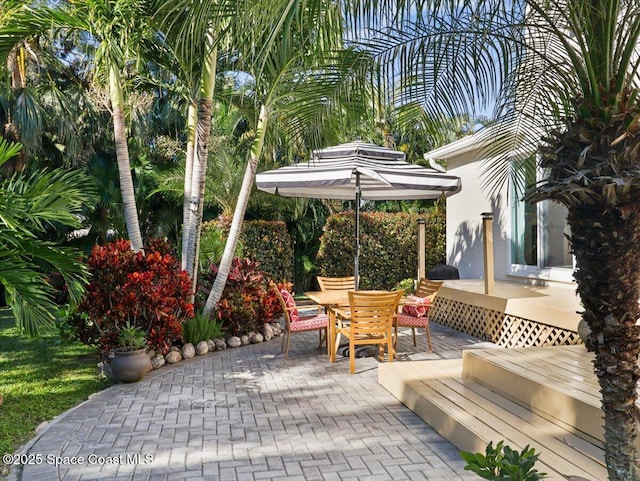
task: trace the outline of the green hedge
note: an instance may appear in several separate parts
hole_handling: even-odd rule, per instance
[[[285,223],[280,221],[244,221],[241,239],[243,244],[245,257],[260,262],[260,269],[277,282],[293,281],[293,253],[292,242]]]
[[[280,221],[244,221],[239,242],[242,248],[237,250],[236,256],[245,257],[251,260],[260,262],[260,269],[276,282],[293,281],[293,255],[292,242],[285,223]],[[227,232],[223,231],[215,220],[203,223],[202,230],[202,239],[201,244],[217,252],[212,257],[214,262],[218,263],[223,253]]]
[[[418,218],[424,218],[426,222],[426,271],[445,260],[445,218],[444,209],[437,208],[432,211],[418,214],[401,213],[361,212],[360,223],[361,254],[359,259],[360,287],[366,289],[388,289],[394,287],[401,280],[415,277],[417,273],[417,242]],[[353,275],[354,253],[354,212],[345,212],[328,217],[317,260],[321,276],[344,276]]]

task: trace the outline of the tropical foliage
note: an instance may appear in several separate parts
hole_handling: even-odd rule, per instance
[[[33,336],[53,326],[56,305],[54,301],[55,290],[49,281],[52,275],[62,276],[71,303],[77,303],[81,297],[86,279],[86,269],[79,260],[79,252],[67,247],[63,247],[45,239],[49,231],[62,226],[76,228],[80,226],[78,216],[86,202],[91,198],[85,187],[87,177],[79,171],[38,171],[16,173],[7,179],[0,180],[0,283],[4,290],[5,300],[12,310],[19,331]],[[20,145],[0,140],[0,165],[20,153]]]
[[[519,452],[513,449],[500,440],[495,447],[490,441],[485,450],[485,454],[461,451],[461,457],[466,461],[465,470],[469,470],[479,475],[481,478],[494,481],[538,481],[546,478],[546,473],[541,473],[534,467],[539,457],[539,453],[535,453],[535,449],[531,448],[527,445]]]
[[[185,342],[195,345],[201,341],[207,341],[221,336],[222,332],[222,323],[216,320],[209,319],[197,313],[196,313],[193,318],[187,320],[183,323],[182,336]]]
[[[4,84],[0,92],[0,114],[7,127],[1,135],[28,145],[22,157],[12,154],[10,173],[21,169],[33,159],[67,166],[87,161],[94,152],[105,153],[99,100],[108,107],[113,126],[111,154],[117,159],[121,198],[113,197],[113,211],[120,210],[136,250],[142,246],[134,187],[142,188],[141,173],[156,166],[137,155],[160,137],[146,137],[134,119],[175,119],[172,126],[164,125],[162,135],[176,137],[185,153],[183,212],[183,262],[197,272],[199,226],[204,216],[204,182],[208,159],[215,92],[224,105],[234,104],[243,117],[244,148],[215,150],[221,170],[247,167],[241,185],[235,170],[232,183],[215,199],[227,213],[235,203],[228,241],[205,313],[210,313],[222,297],[258,164],[277,164],[304,159],[313,145],[339,140],[336,132],[357,133],[420,154],[421,145],[446,138],[446,131],[470,131],[495,102],[493,117],[501,122],[487,157],[498,159],[485,166],[486,186],[522,181],[523,164],[537,162],[543,175],[537,185],[529,186],[527,200],[551,200],[566,205],[577,269],[575,276],[591,333],[586,346],[596,354],[596,371],[602,388],[605,416],[606,460],[611,480],[637,479],[634,444],[638,371],[640,276],[635,257],[640,243],[637,214],[640,210],[639,74],[640,4],[624,0],[545,0],[377,1],[275,0],[268,2],[170,0],[107,0],[44,2],[5,1],[0,16],[0,54]],[[47,323],[48,289],[40,281],[47,270],[65,271],[70,294],[77,297],[81,268],[69,261],[71,252],[34,240],[53,225],[78,226],[75,199],[39,221],[33,213],[14,212],[13,198],[34,192],[18,185],[42,182],[31,173],[5,180],[2,195],[8,208],[1,213],[2,283],[22,328],[35,333],[37,323]],[[315,233],[326,212],[305,205],[289,218],[314,217],[304,228],[305,233]],[[76,173],[49,174],[49,186],[63,178],[73,194]],[[362,119],[362,98],[371,104],[367,121],[355,125],[350,119]],[[313,250],[316,237],[310,234],[307,247]],[[128,157],[131,146],[136,159],[130,163]],[[132,179],[131,166],[140,168]],[[228,200],[237,191],[237,203]],[[181,152],[173,160],[183,162]]]
[[[105,353],[118,347],[118,339],[123,329],[133,327],[139,328],[145,333],[147,345],[164,353],[181,337],[183,320],[193,316],[193,305],[188,302],[191,286],[190,280],[185,272],[181,271],[179,263],[160,242],[147,246],[146,253],[132,251],[129,241],[118,241],[102,246],[95,246],[87,262],[91,273],[91,279],[84,297],[78,308],[81,321],[76,323],[79,338],[94,341]]]
[[[347,103],[357,112],[357,99],[366,96],[367,90],[358,87],[366,76],[360,74],[370,67],[368,55],[342,48],[341,13],[338,4],[321,0],[308,2],[284,0],[265,5],[259,2],[252,5],[245,17],[248,23],[239,27],[248,35],[240,37],[237,47],[242,64],[238,67],[251,79],[250,95],[255,114],[255,134],[219,272],[204,309],[205,314],[211,313],[222,295],[252,188],[267,136],[272,125],[278,125],[280,132],[297,141],[305,136],[318,138],[327,118]]]
[[[272,322],[282,310],[270,279],[260,268],[260,263],[246,259],[234,258],[223,296],[216,308],[216,316],[222,323],[222,327],[227,333],[235,335],[244,335],[252,331],[261,332],[264,323]],[[212,265],[209,272],[204,273],[201,277],[202,284],[198,289],[207,294],[218,273],[217,265]]]

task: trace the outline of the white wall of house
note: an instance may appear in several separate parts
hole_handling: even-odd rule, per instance
[[[447,160],[447,173],[461,177],[462,191],[448,198],[446,203],[447,213],[446,247],[447,263],[458,268],[461,279],[483,279],[484,273],[482,214],[488,212],[493,213],[494,269],[494,279],[551,284],[560,283],[566,285],[572,282],[571,258],[566,245],[558,246],[563,240],[564,213],[552,206],[533,207],[534,226],[527,225],[523,235],[529,236],[529,249],[535,249],[538,258],[537,265],[518,264],[522,259],[512,258],[512,224],[515,214],[512,209],[514,195],[506,184],[492,196],[483,185],[481,149],[485,145],[490,134],[482,132],[424,154],[426,158]],[[547,265],[562,266],[565,268],[549,267]]]
[[[462,181],[462,191],[446,199],[447,220],[446,241],[447,264],[458,267],[461,279],[481,279],[484,274],[482,213],[493,213],[494,264],[495,279],[506,279],[509,267],[508,253],[509,249],[505,223],[508,222],[508,212],[505,200],[506,192],[499,194],[493,201],[483,188],[478,159],[479,145],[467,137],[424,155],[428,158],[447,160],[447,173],[460,177]]]

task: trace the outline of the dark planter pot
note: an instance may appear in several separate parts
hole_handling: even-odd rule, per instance
[[[133,351],[114,351],[115,356],[110,362],[112,374],[115,380],[125,383],[139,382],[147,372],[153,369],[145,348]]]

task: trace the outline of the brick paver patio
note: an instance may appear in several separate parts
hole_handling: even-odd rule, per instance
[[[434,431],[377,383],[377,360],[369,358],[356,359],[356,375],[350,375],[347,357],[331,365],[323,352],[316,350],[317,332],[293,335],[288,362],[280,352],[281,339],[264,343],[206,355],[152,372],[140,383],[115,385],[54,420],[21,450],[37,464],[28,464],[9,473],[10,481],[165,480],[216,481],[239,480],[395,480],[461,481],[477,479],[476,475],[465,471],[457,449]],[[461,357],[462,349],[483,346],[477,339],[433,323],[432,328],[433,354],[427,354],[425,338],[419,339],[418,350],[412,346],[410,330],[403,330],[398,347],[399,360],[436,359]]]

